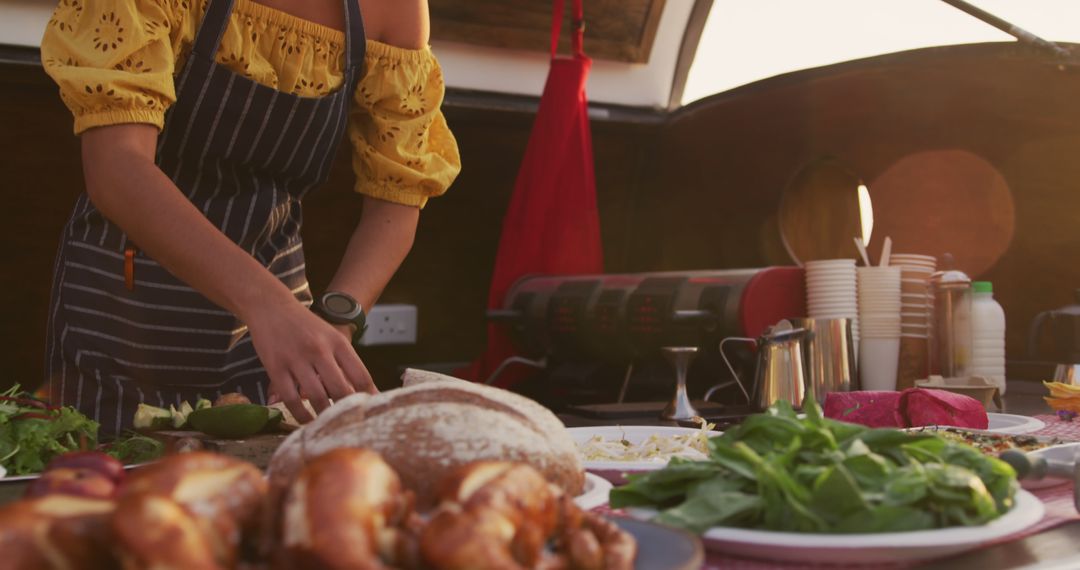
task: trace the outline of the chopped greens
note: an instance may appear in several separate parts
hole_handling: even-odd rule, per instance
[[[9,475],[23,475],[41,472],[54,456],[70,451],[96,448],[98,424],[72,408],[52,406],[23,393],[17,385],[0,394],[0,463]]]
[[[130,430],[105,446],[104,451],[123,463],[128,465],[149,462],[157,459],[165,454],[165,444],[159,440]]]
[[[630,483],[610,491],[611,507],[646,507],[658,509],[657,521],[699,532],[715,526],[814,533],[867,533],[903,531],[986,524],[1012,508],[1017,485],[1012,467],[967,445],[928,433],[912,433],[889,429],[871,429],[824,418],[820,409],[811,398],[804,405],[805,418],[800,419],[785,401],[708,441],[709,458],[699,461],[675,458],[662,470],[629,476]]]

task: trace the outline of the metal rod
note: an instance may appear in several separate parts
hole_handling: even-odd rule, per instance
[[[964,0],[941,0],[944,2],[1016,38],[1021,42],[1051,51],[1062,57],[1070,57],[1070,52],[1053,42],[1042,38],[999,17],[969,3]]]
[[[620,404],[624,402],[628,387],[634,368],[634,363],[632,359],[627,366],[626,370],[617,401]]]
[[[547,367],[547,358],[543,357],[538,360],[533,360],[518,356],[514,356],[506,359],[502,362],[499,365],[486,380],[484,384],[492,385],[497,378],[512,364],[520,364],[543,370]]]

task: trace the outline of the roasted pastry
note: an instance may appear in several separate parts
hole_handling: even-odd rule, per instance
[[[288,489],[281,508],[280,551],[274,562],[280,568],[333,569],[380,569],[389,567],[413,567],[418,557],[415,553],[417,541],[407,527],[412,510],[412,495],[404,490],[396,473],[377,453],[367,450],[344,448],[328,452],[308,464]]]
[[[230,568],[237,562],[236,546],[231,539],[232,531],[223,537],[216,537],[199,519],[192,511],[165,495],[150,493],[139,493],[126,495],[119,503],[112,521],[112,527],[116,540],[116,552],[125,570],[183,570],[187,569],[214,570]],[[229,527],[236,527],[230,521]]]
[[[194,452],[169,456],[134,472],[120,489],[116,516],[113,520],[118,552],[126,569],[147,568],[231,568],[237,563],[245,537],[253,536],[260,528],[266,500],[267,485],[260,471],[250,463],[213,453]],[[207,566],[212,561],[217,566]]]
[[[532,569],[604,569],[619,570],[632,568],[636,549],[634,539],[603,518],[582,512],[564,492],[549,483],[530,465],[503,462],[478,462],[458,469],[438,484],[440,506],[422,533],[420,545],[423,558],[428,565],[439,570]]]
[[[3,567],[14,569],[47,569],[66,570],[72,568],[110,568],[114,566],[114,560],[110,551],[111,540],[109,523],[114,511],[114,504],[111,500],[77,497],[69,495],[51,495],[45,497],[18,501],[0,508],[0,554],[3,558]]]

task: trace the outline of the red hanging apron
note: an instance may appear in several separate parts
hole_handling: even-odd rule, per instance
[[[488,298],[488,308],[501,308],[506,292],[517,279],[528,274],[568,274],[601,273],[603,269],[591,136],[585,87],[592,61],[582,50],[584,26],[582,0],[574,0],[575,25],[572,33],[572,57],[557,57],[557,50],[563,19],[563,0],[554,0],[551,42],[551,65],[532,131],[504,221]],[[502,361],[514,354],[514,346],[500,325],[490,324],[487,351],[461,375],[484,382]],[[506,387],[521,377],[511,374],[502,374],[495,385]]]

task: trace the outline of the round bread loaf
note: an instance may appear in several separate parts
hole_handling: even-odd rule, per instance
[[[471,383],[432,373],[408,370],[404,377],[405,387],[375,395],[357,394],[341,400],[312,422],[290,435],[272,457],[268,471],[271,484],[280,489],[288,485],[306,462],[330,450],[343,447],[367,448],[379,452],[399,475],[405,487],[416,492],[419,507],[431,507],[435,498],[435,485],[444,475],[465,464],[483,460],[522,462],[534,466],[550,481],[572,496],[578,495],[583,488],[584,474],[575,445],[562,424],[550,411],[532,400],[504,390]]]

